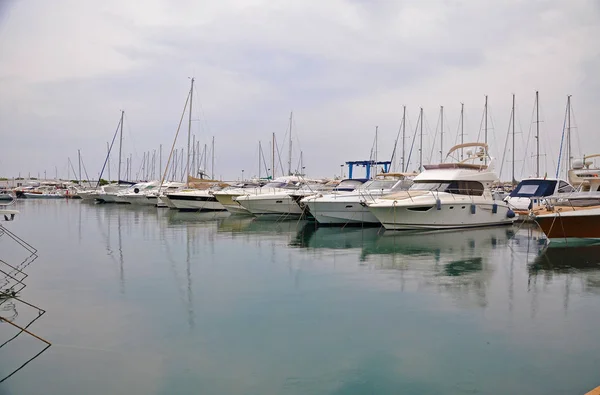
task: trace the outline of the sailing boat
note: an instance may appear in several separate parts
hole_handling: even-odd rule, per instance
[[[119,122],[111,143],[107,145],[107,155],[99,176],[99,180],[96,187],[98,192],[90,194],[98,201],[106,203],[113,203],[117,202],[117,197],[118,193],[131,186],[133,183],[121,180],[122,145],[123,135],[123,131],[124,111],[122,110]],[[108,163],[109,180],[110,182],[110,156],[117,134],[119,134],[119,155],[118,170],[117,183],[115,184],[110,183],[107,185],[100,187],[100,181]]]
[[[539,92],[535,91],[536,129],[536,176],[521,181],[504,200],[508,203],[515,213],[525,220],[529,219],[530,210],[536,211],[543,208],[547,197],[553,195],[564,193],[570,193],[575,190],[574,186],[570,184],[566,181],[558,178],[550,178],[546,176],[540,177],[540,165],[539,160],[540,156],[539,145],[540,140],[539,129]],[[514,181],[514,116],[515,112],[514,105],[514,94],[513,97],[512,123],[513,131],[513,183]]]
[[[211,179],[197,178],[190,175],[190,151],[193,95],[194,85],[194,78],[191,78],[191,85],[186,106],[186,108],[189,101],[188,116],[188,135],[187,158],[185,170],[186,178],[186,182],[185,189],[175,192],[165,193],[161,199],[169,207],[178,209],[181,211],[226,211],[225,207],[217,201],[210,189],[215,186],[223,187],[227,185]],[[214,166],[214,139],[213,141],[213,168]],[[177,139],[178,129],[173,146],[174,147]],[[161,184],[161,188],[164,181],[164,175]],[[165,169],[165,176],[167,170]],[[169,161],[172,154],[172,150]]]

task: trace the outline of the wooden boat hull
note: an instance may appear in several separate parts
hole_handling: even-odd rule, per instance
[[[572,240],[576,239],[595,240],[600,241],[600,206],[575,209],[567,208],[553,212],[541,213],[536,216],[535,220],[539,225],[548,238],[552,240],[557,239]]]

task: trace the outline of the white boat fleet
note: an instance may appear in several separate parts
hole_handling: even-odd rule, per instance
[[[369,225],[382,226],[390,230],[462,228],[511,224],[516,217],[508,202],[498,199],[492,191],[493,185],[498,182],[498,177],[494,171],[495,160],[489,156],[487,145],[482,143],[468,143],[455,146],[448,153],[443,163],[424,166],[424,170],[418,174],[410,173],[381,173],[370,179],[310,179],[303,176],[287,176],[269,180],[256,180],[247,182],[225,183],[220,181],[195,179],[193,183],[185,183],[152,181],[133,184],[108,184],[95,189],[81,190],[74,192],[82,201],[162,207],[182,211],[202,212],[207,211],[227,211],[233,215],[246,215],[277,219],[312,217],[320,225],[340,226],[353,225]],[[467,150],[467,158],[463,160],[456,159],[458,150]]]

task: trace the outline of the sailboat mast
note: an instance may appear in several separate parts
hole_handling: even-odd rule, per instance
[[[539,142],[540,144],[539,137],[539,96],[538,91],[535,92],[536,96],[536,177],[540,177],[539,164]]]
[[[420,143],[419,156],[420,154],[419,163],[419,170],[421,173],[423,162],[422,164],[423,148],[423,109],[421,106],[420,111]]]
[[[108,178],[109,184],[111,180],[110,171],[110,146],[108,142],[107,141],[107,146],[108,164]]]
[[[120,133],[119,152],[118,173],[117,185],[118,183],[119,185],[121,178],[121,172],[122,152],[123,132],[123,130],[124,110],[121,111],[120,128]]]
[[[403,106],[403,110],[402,131],[402,172],[406,172],[405,165],[405,145],[406,117],[406,106]]]
[[[376,176],[377,167],[378,155],[378,126],[376,126],[375,133],[375,148],[374,157],[375,169],[374,167],[375,172],[374,172]]]
[[[572,165],[571,139],[571,95],[568,95],[567,98],[568,123],[567,128],[567,147],[568,153],[567,158],[568,162],[566,168],[566,174],[568,178],[568,172]]]
[[[162,144],[160,144],[159,147],[159,176],[162,177],[163,177],[162,166]]]
[[[460,124],[461,126],[461,145],[464,144],[464,103],[461,102]],[[464,158],[463,153],[463,149],[461,147],[461,162]]]
[[[82,183],[81,168],[81,158],[80,149],[78,149],[78,154],[79,170],[79,185],[83,184]]]
[[[275,172],[275,133],[273,133],[272,136],[272,164],[271,179],[274,180]]]
[[[440,106],[440,124],[441,126],[440,131],[441,129],[440,136],[440,163],[442,163],[444,159],[443,154],[443,106]]]
[[[484,136],[484,141],[487,146],[488,136],[488,97],[489,96],[485,95],[485,117]],[[485,163],[487,166],[487,155],[485,155]]]
[[[191,134],[192,112],[193,92],[194,82],[194,78],[191,78],[191,82],[189,106],[188,130],[187,154],[187,157],[185,173],[185,179],[186,187],[189,187],[189,182],[190,160],[190,150]]]
[[[215,159],[215,139],[213,135],[212,140],[212,146],[211,150],[212,154],[211,162],[211,179],[215,179],[214,167]]]
[[[207,145],[205,142],[204,147],[204,153],[203,151],[204,163],[203,170],[204,174],[207,174]]]
[[[258,177],[260,180],[261,172],[261,156],[262,150],[261,143],[259,140],[258,149]]]
[[[290,112],[289,127],[289,146],[288,167],[288,175],[292,176],[292,128],[293,116],[293,112]]]
[[[512,97],[512,186],[516,185],[515,172],[515,94],[513,94]]]

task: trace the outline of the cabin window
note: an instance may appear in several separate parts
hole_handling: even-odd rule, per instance
[[[484,188],[483,184],[477,181],[434,181],[420,182],[416,181],[411,187],[410,190],[425,191],[432,191],[445,192],[454,194],[474,196],[483,196]]]
[[[453,181],[448,186],[445,191],[446,192],[454,194],[474,196],[479,196],[483,195],[484,189],[483,184],[477,181]]]

